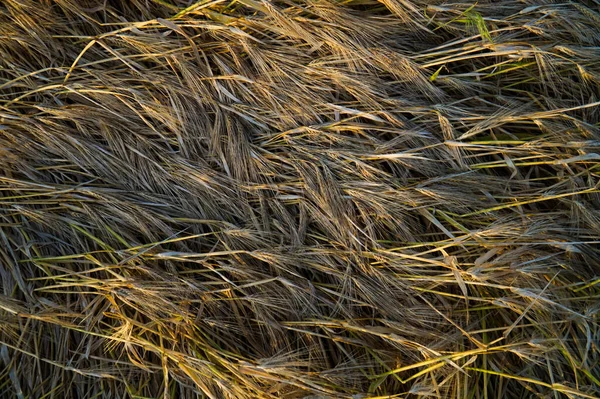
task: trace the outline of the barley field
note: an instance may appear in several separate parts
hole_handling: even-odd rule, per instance
[[[600,398],[600,1],[468,0],[0,0],[0,398],[35,399],[163,398],[254,399],[384,398],[547,399]]]

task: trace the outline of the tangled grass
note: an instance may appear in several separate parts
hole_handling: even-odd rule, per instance
[[[600,169],[600,3],[596,0],[558,3],[539,0],[480,1],[476,4],[437,0],[199,0],[3,0],[0,4],[0,384],[1,398],[516,398],[593,398],[600,395]]]

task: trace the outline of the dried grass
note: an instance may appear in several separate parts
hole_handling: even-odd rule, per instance
[[[0,8],[0,396],[8,398],[526,398],[593,398],[600,395],[599,309],[600,209],[599,181],[600,113],[600,3],[596,0],[558,3],[538,0],[466,3],[418,0],[190,1],[164,0],[2,0]]]

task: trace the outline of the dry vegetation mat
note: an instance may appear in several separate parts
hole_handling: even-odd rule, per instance
[[[600,2],[523,0],[460,2],[452,0],[1,0],[0,5],[0,398],[29,398],[314,398],[594,398],[600,396],[600,140]]]

